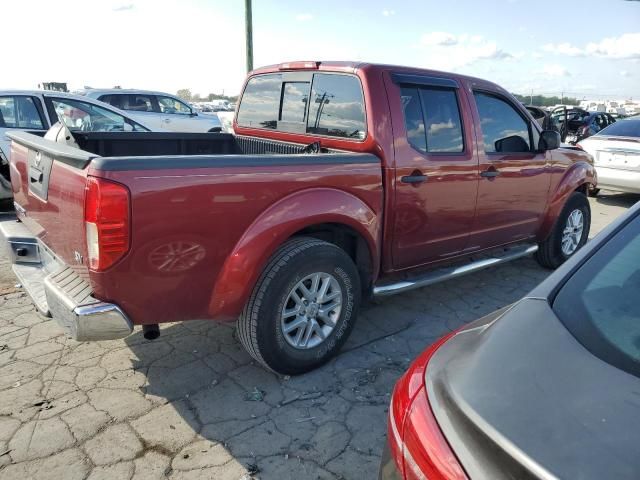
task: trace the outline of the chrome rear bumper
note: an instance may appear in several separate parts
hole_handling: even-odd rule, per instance
[[[60,259],[29,232],[23,224],[12,220],[0,221],[0,232],[6,240],[7,253],[13,264],[13,271],[42,314],[52,316],[69,337],[79,341],[92,341],[118,339],[128,336],[133,330],[133,324],[124,312],[115,304],[101,302],[92,296],[91,286],[72,269],[64,264]]]

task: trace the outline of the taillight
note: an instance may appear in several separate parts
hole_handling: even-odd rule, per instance
[[[433,480],[467,480],[467,476],[441,431],[428,401],[424,379],[427,363],[439,347],[455,334],[454,332],[436,342],[418,357],[397,383],[394,390],[389,411],[388,441],[391,454],[405,479],[410,480],[426,479]]]
[[[110,267],[123,257],[129,249],[130,238],[129,227],[130,207],[129,190],[123,185],[99,178],[88,176],[86,185],[84,215],[89,268],[95,271],[102,271]]]

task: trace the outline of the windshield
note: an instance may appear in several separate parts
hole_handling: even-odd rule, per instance
[[[624,227],[589,259],[566,283],[559,292],[553,304],[553,309],[566,327],[588,350],[603,360],[619,368],[640,377],[640,216],[636,217]]]
[[[52,102],[55,113],[66,125],[72,131],[102,132],[119,131],[147,131],[149,130],[135,122],[117,113],[93,104],[73,99],[61,98],[54,98]]]
[[[624,120],[613,123],[596,134],[598,136],[610,136],[633,137],[640,137],[640,119],[635,119],[633,120]]]

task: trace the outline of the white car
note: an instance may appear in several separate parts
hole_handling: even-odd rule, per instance
[[[12,192],[9,180],[9,164],[10,140],[5,134],[11,131],[25,130],[43,135],[52,125],[61,120],[68,126],[71,131],[77,130],[88,131],[148,131],[155,130],[142,122],[133,119],[124,112],[102,102],[76,95],[54,91],[30,90],[14,91],[0,91],[0,200],[6,200],[12,198]]]
[[[640,118],[630,118],[618,121],[601,130],[596,134],[579,142],[578,146],[590,154],[594,159],[598,180],[598,189],[589,193],[596,196],[600,188],[617,191],[640,194]]]
[[[175,96],[166,93],[140,90],[124,89],[87,89],[77,93],[111,104],[111,105],[127,112],[129,116],[151,126],[155,129],[178,132],[221,132],[221,123],[216,115],[202,115],[194,108],[184,101]]]

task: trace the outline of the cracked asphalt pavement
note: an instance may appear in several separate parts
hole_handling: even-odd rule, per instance
[[[139,328],[125,340],[81,344],[65,338],[57,324],[38,314],[12,273],[6,256],[0,259],[0,479],[253,479],[351,479],[376,478],[379,459],[385,440],[387,407],[394,383],[416,355],[443,334],[519,299],[549,274],[530,258],[364,306],[349,342],[340,355],[324,367],[303,376],[285,378],[266,371],[253,363],[235,338],[233,325],[219,325],[205,320],[163,325],[159,340],[145,341]],[[632,195],[609,194],[592,201],[592,234],[600,230],[640,198]]]

